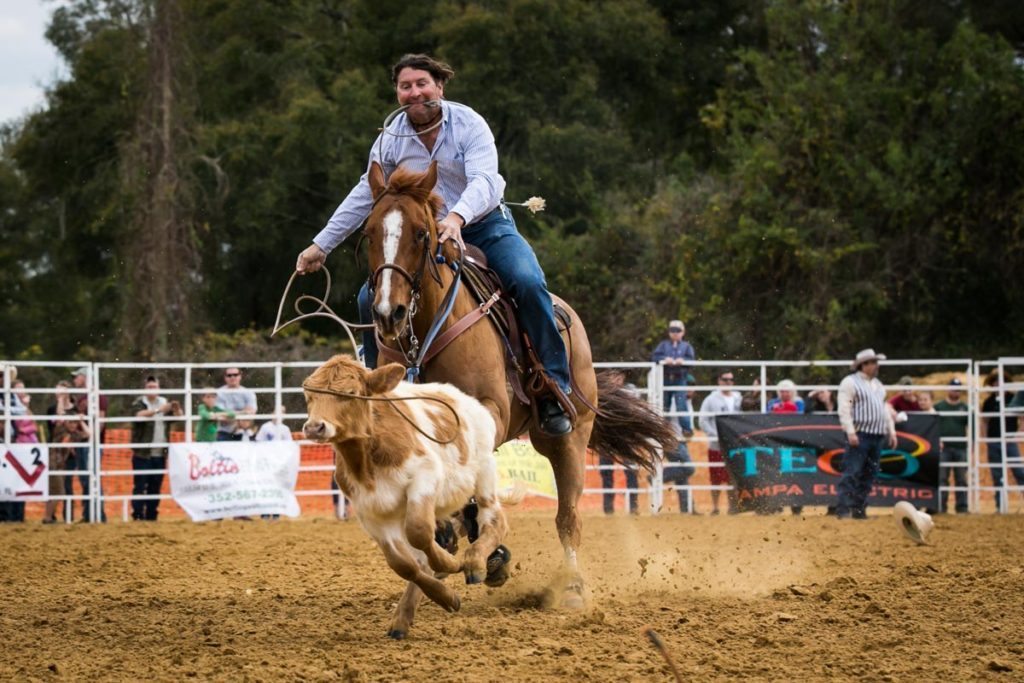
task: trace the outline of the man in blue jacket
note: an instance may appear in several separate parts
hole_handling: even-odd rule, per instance
[[[652,361],[663,367],[663,409],[666,414],[672,412],[681,413],[688,410],[688,393],[679,387],[684,387],[688,384],[691,367],[687,361],[695,361],[695,351],[691,344],[684,341],[685,327],[682,321],[674,320],[669,323],[667,339],[661,341],[652,354]],[[692,436],[692,422],[689,415],[678,415],[677,419],[685,437]]]

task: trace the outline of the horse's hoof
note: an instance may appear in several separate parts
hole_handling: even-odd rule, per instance
[[[395,629],[390,629],[387,634],[389,638],[396,640],[402,640],[406,638],[407,632],[403,630]]]
[[[447,608],[450,613],[455,613],[459,611],[461,606],[461,600],[457,594],[453,596],[453,600],[450,606]]]
[[[487,569],[487,573],[484,583],[489,587],[500,587],[507,581],[510,576],[509,565],[511,558],[511,552],[503,545],[499,545],[495,550],[488,558],[486,565]]]
[[[561,605],[563,609],[577,611],[583,610],[585,607],[584,590],[582,580],[578,578],[569,582],[564,588]]]

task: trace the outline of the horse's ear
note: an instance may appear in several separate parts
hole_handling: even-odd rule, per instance
[[[367,378],[367,385],[370,395],[374,395],[383,394],[391,391],[396,388],[405,375],[405,368],[401,365],[397,363],[392,363],[372,371]]]
[[[430,166],[419,182],[417,183],[418,187],[428,192],[432,192],[437,182],[437,160],[433,160],[430,165]]]
[[[386,184],[382,167],[378,162],[374,161],[371,164],[368,174],[368,180],[374,200],[385,190]]]

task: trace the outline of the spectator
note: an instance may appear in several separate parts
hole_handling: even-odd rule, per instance
[[[600,468],[599,472],[602,484],[602,488],[607,490],[603,493],[603,510],[606,515],[614,514],[614,505],[616,494],[608,489],[614,489],[614,475],[616,462],[610,457],[600,456],[599,461]],[[636,491],[639,487],[639,483],[636,468],[628,465],[623,466],[627,488]],[[629,502],[630,513],[634,515],[639,514],[639,501],[637,492],[625,495]],[[630,390],[634,395],[639,395],[634,384],[626,383],[623,388]]]
[[[616,463],[611,457],[599,456],[599,463],[601,467],[599,471],[602,484],[602,488],[607,490],[603,493],[603,510],[606,515],[614,515],[616,492],[609,490],[614,488],[614,476]],[[637,490],[639,485],[636,467],[622,465],[625,476],[627,488]],[[639,503],[637,494],[628,494],[630,513],[635,515],[639,513],[638,507]]]
[[[938,412],[933,403],[933,398],[930,391],[921,391],[917,396],[920,409],[918,412],[928,414],[934,414]]]
[[[939,402],[932,411],[942,414],[939,419],[941,446],[940,485],[947,485],[951,473],[957,490],[955,494],[955,509],[958,514],[968,514],[967,469],[968,459],[966,442],[969,409],[966,403],[961,400],[961,380],[954,378],[949,382],[950,386],[945,400]],[[940,512],[948,512],[949,491],[945,491],[940,502]]]
[[[795,383],[791,380],[787,379],[783,379],[777,386],[777,397],[768,401],[766,409],[767,413],[797,413],[802,414],[804,411],[804,401],[797,395]]]
[[[983,421],[983,430],[988,440],[986,445],[993,485],[996,489],[995,494],[996,512],[1002,513],[1002,488],[1004,480],[1004,455],[1007,463],[1020,460],[1020,454],[1018,444],[1006,440],[1004,453],[1002,440],[1003,426],[1000,416],[1000,404],[1010,399],[1010,393],[1000,394],[997,388],[1000,384],[998,371],[995,370],[985,378],[984,385],[993,389],[982,405]],[[1017,486],[1024,486],[1024,466],[1007,466],[1005,471],[1012,474]],[[1007,416],[1008,421],[1015,418]]]
[[[685,335],[685,325],[679,320],[672,320],[668,328],[668,338],[659,342],[652,355],[652,361],[663,366],[663,410],[665,414],[689,412],[687,391],[678,389],[688,384],[688,376],[691,366],[686,362],[695,360],[694,347],[683,339]],[[683,414],[676,417],[685,437],[692,436],[692,423],[689,415]]]
[[[197,426],[195,439],[199,442],[213,442],[217,440],[217,433],[219,422],[233,420],[236,416],[233,412],[224,410],[216,405],[217,397],[217,391],[211,388],[202,390],[201,402],[198,407],[197,412],[200,418]]]
[[[830,413],[835,411],[832,393],[829,389],[819,389],[810,392],[808,395],[808,400],[805,405],[805,412],[808,414],[821,413]]]
[[[158,380],[150,375],[144,382],[145,393],[132,404],[134,417],[147,419],[132,423],[132,441],[134,445],[131,465],[136,472],[133,479],[132,519],[138,521],[157,521],[160,500],[156,498],[140,499],[135,496],[156,496],[160,494],[167,462],[167,443],[170,437],[167,421],[167,415],[180,416],[182,412],[178,401],[170,401],[158,394],[160,387]]]
[[[292,432],[287,425],[283,423],[283,416],[285,412],[284,406],[279,404],[276,409],[272,420],[264,423],[257,432],[255,439],[257,441],[289,441],[293,440]]]
[[[893,449],[896,444],[895,425],[885,403],[885,388],[877,378],[879,361],[885,359],[884,355],[875,353],[872,348],[859,351],[851,365],[852,373],[842,380],[838,394],[838,409],[840,423],[847,437],[848,445],[844,454],[842,474],[838,487],[839,497],[836,513],[837,518],[866,519],[866,504],[874,479],[880,468],[880,457],[883,444]]]
[[[752,383],[753,389],[742,394],[740,407],[742,412],[761,412],[761,392],[760,390],[761,382],[759,378],[755,378]]]
[[[70,444],[88,441],[88,428],[77,416],[74,403],[68,392],[71,384],[64,380],[60,380],[55,387],[55,403],[47,409],[47,415],[54,419],[48,419],[47,426],[49,449],[49,467],[51,472],[74,469],[74,450]],[[52,496],[59,495],[71,496],[73,492],[71,476],[50,474],[50,496],[45,507],[43,524],[56,523],[56,512],[59,502]],[[72,502],[70,498],[64,501],[64,515],[70,522]],[[64,416],[76,416],[74,420],[55,419]]]
[[[90,496],[90,457],[92,450],[91,445],[86,442],[80,442],[84,444],[76,448],[74,462],[76,470],[80,472],[79,479],[82,490],[82,495],[86,497],[82,502],[82,521],[87,522],[91,521]],[[90,368],[82,367],[72,373],[74,389],[79,390],[73,398],[75,402],[77,412],[84,417],[89,415],[89,405],[87,393],[89,386],[89,378]],[[102,420],[106,418],[108,409],[108,400],[106,396],[100,395],[98,399],[98,417],[97,428],[99,432],[98,443],[102,444],[105,434],[105,428]],[[102,502],[102,478],[97,477],[98,492],[100,497],[99,510],[101,522],[105,523],[107,520]],[[98,454],[97,461],[97,471],[102,470],[102,457]]]
[[[687,488],[689,480],[695,470],[685,441],[677,422],[671,421],[678,433],[679,440],[676,450],[665,454],[665,462],[662,480],[675,486],[678,497],[680,514],[686,513],[690,507],[690,494]],[[699,514],[695,506],[691,513]]]
[[[716,419],[715,415],[740,412],[741,397],[731,389],[736,380],[731,369],[718,372],[717,383],[719,388],[709,394],[701,404],[699,422],[709,441],[708,462],[719,464],[709,468],[711,484],[715,486],[729,485],[730,480],[721,455]],[[719,514],[720,489],[711,489],[712,515]],[[737,512],[734,492],[729,491],[729,514]]]
[[[216,407],[237,417],[243,415],[251,415],[257,413],[257,399],[255,393],[241,385],[242,373],[238,367],[230,367],[225,370],[224,375],[225,384],[218,390],[216,400]],[[252,426],[251,420],[242,420],[229,419],[219,421],[216,433],[216,441],[243,441]]]
[[[8,366],[8,372],[10,379],[10,404],[9,411],[11,419],[6,431],[12,443],[39,443],[36,423],[31,419],[30,400],[30,395],[25,392],[25,383],[17,379],[17,369],[13,366]],[[25,501],[9,501],[0,504],[0,521],[17,522],[24,522],[25,508]],[[4,402],[0,399],[0,410]]]
[[[920,411],[919,401],[913,389],[913,379],[909,376],[902,376],[897,383],[902,388],[900,392],[887,401],[897,413],[916,412]]]

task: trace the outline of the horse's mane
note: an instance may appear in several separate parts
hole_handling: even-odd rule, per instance
[[[432,215],[436,216],[441,209],[443,200],[430,188],[425,190],[420,184],[427,172],[417,172],[400,165],[392,174],[387,182],[386,192],[409,197],[419,202],[429,204]]]

